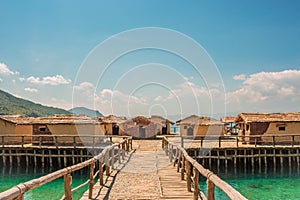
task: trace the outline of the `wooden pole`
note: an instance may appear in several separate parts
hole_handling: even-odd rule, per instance
[[[91,163],[90,166],[90,173],[89,188],[89,199],[92,199],[93,193],[94,179],[94,173],[95,163]]]
[[[184,180],[184,176],[185,166],[185,158],[183,153],[182,156],[182,160],[181,158],[182,162],[181,173],[181,180]]]
[[[193,179],[194,183],[194,197],[193,195],[194,199],[193,197],[194,200],[198,200],[199,186],[198,187],[199,181],[199,172],[195,167],[194,170],[194,181]]]
[[[187,185],[187,189],[190,193],[191,191],[191,176],[190,163],[187,159],[185,162],[187,163],[185,163],[186,167],[186,177],[187,175],[186,179]]]
[[[213,182],[208,179],[207,180],[207,200],[214,200],[215,199],[214,196],[214,190],[215,186]]]
[[[103,185],[103,165],[102,161],[99,161],[99,181],[100,185]]]
[[[65,200],[72,200],[72,193],[71,189],[72,181],[72,176],[69,174],[65,174],[64,177],[64,186],[65,196]]]

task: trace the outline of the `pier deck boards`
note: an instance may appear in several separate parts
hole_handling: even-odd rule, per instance
[[[186,190],[186,182],[180,180],[180,173],[176,173],[176,169],[170,162],[168,158],[163,151],[161,147],[161,140],[137,140],[133,142],[133,148],[136,149],[135,152],[131,152],[127,157],[127,161],[116,166],[116,168],[110,176],[105,178],[105,186],[100,186],[99,182],[94,186],[93,193],[93,199],[193,199],[193,193]],[[88,191],[84,193],[81,199],[88,199]]]

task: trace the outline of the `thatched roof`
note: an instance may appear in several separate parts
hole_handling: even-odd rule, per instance
[[[120,117],[112,115],[107,116],[99,117],[98,118],[98,122],[99,120],[100,124],[120,124],[126,121],[126,117]]]
[[[137,117],[130,119],[138,125],[141,126],[146,126],[150,124],[151,123],[150,119],[147,118],[143,116],[137,116]]]
[[[234,121],[236,117],[237,116],[222,116],[220,119],[221,122],[226,123],[234,123]]]
[[[56,115],[44,117],[25,117],[20,115],[0,116],[1,119],[14,124],[24,125],[33,124],[96,124],[100,123],[98,121],[94,119],[84,115],[66,114],[58,114],[60,115]]]
[[[235,122],[244,122],[248,123],[255,122],[300,122],[300,114],[299,112],[296,112],[292,113],[241,113],[235,118]]]
[[[200,116],[192,115],[188,117],[187,117],[176,122],[176,125],[225,125],[222,122],[213,118],[208,117],[204,116]]]
[[[173,124],[171,125],[176,124],[174,122],[167,119],[163,117],[156,115],[152,115],[150,119],[152,122],[157,123],[164,124],[164,125],[168,123]]]

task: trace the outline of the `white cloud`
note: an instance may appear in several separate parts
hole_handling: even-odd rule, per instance
[[[35,84],[52,85],[58,85],[67,84],[71,83],[71,80],[69,79],[64,78],[62,75],[57,75],[53,76],[47,76],[42,78],[38,77],[31,76],[26,79],[26,81]],[[24,81],[25,80],[21,78],[20,81]]]
[[[235,80],[239,80],[243,81],[246,80],[246,75],[244,74],[239,74],[241,75],[237,75],[233,76],[234,81]]]
[[[242,104],[246,107],[250,107],[254,105],[258,106],[263,104],[263,102],[267,102],[266,106],[273,106],[273,103],[279,101],[282,105],[277,106],[288,105],[292,101],[300,101],[300,70],[285,70],[280,72],[261,72],[253,74],[247,77],[241,76],[245,78],[241,86],[238,90],[228,93],[227,96],[228,103],[237,103]]]
[[[13,75],[17,74],[18,76],[19,72],[14,72],[10,70],[6,64],[2,63],[0,63],[0,74],[7,75]]]
[[[38,90],[34,88],[25,88],[24,91],[32,93],[34,93],[38,92]]]
[[[89,91],[93,90],[94,92],[95,88],[95,87],[92,83],[88,82],[84,82],[80,83],[78,86],[74,86],[74,89],[77,90],[85,91]]]

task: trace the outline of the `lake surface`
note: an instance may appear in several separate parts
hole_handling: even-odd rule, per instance
[[[267,173],[260,174],[256,172],[252,173],[238,172],[240,173],[226,172],[228,173],[220,172],[219,176],[239,191],[250,200],[268,200],[272,199],[275,200],[279,199],[292,200],[300,199],[300,175],[298,170],[292,172],[288,171],[284,172],[277,172],[275,173],[271,171]],[[31,179],[39,177],[48,172],[53,170],[48,170],[18,169],[15,168],[11,169],[1,169],[0,184],[0,192],[4,191],[22,182],[25,182]],[[40,187],[32,190],[26,193],[25,199],[30,200],[55,199],[60,199],[64,193],[63,178],[57,180]],[[86,181],[89,177],[88,169],[87,169],[81,173],[72,174],[73,178],[73,188]],[[88,188],[88,185],[73,194],[73,199],[79,199]],[[228,199],[223,192],[216,189],[216,199],[224,200]],[[200,178],[200,187],[204,192],[206,187],[204,178]]]
[[[296,200],[300,199],[300,172],[296,170],[290,171],[287,167],[287,171],[278,171],[274,172],[270,169],[267,173],[249,172],[240,172],[236,173],[230,172],[225,173],[223,172],[219,173],[220,177],[232,186],[247,198],[250,200],[283,200],[281,199],[290,200]],[[229,199],[224,193],[216,188],[216,199],[225,200]],[[200,179],[200,187],[204,192],[206,189],[206,184],[204,178]]]

